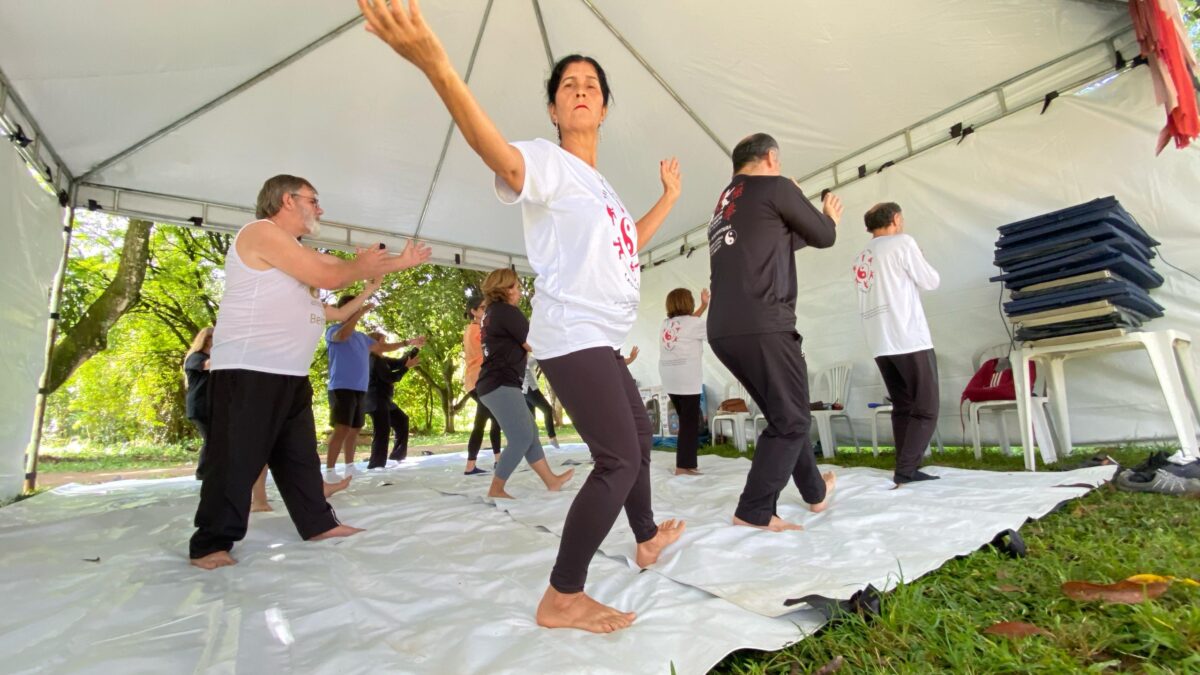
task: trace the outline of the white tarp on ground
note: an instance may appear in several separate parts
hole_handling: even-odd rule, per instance
[[[701,456],[702,477],[674,476],[674,454],[655,452],[651,481],[656,519],[679,518],[689,523],[680,545],[669,550],[653,570],[672,579],[702,589],[761,615],[779,617],[792,611],[785,601],[814,594],[843,600],[870,584],[884,591],[933,571],[953,557],[974,552],[1005,530],[1020,528],[1028,519],[1041,517],[1064,501],[1082,495],[1111,478],[1116,468],[1107,466],[1052,473],[996,473],[936,467],[928,469],[941,480],[896,488],[888,470],[823,466],[822,470],[835,470],[839,482],[829,509],[819,514],[811,513],[791,484],[780,497],[779,517],[804,525],[800,532],[771,533],[729,525],[750,464],[748,460]],[[518,521],[560,534],[574,494],[540,495],[539,480],[528,469],[511,479],[512,494],[531,497],[512,501],[496,500],[495,504]],[[625,519],[620,518],[600,548],[607,555],[623,557],[632,565],[635,553],[634,537]],[[430,487],[455,494],[479,494],[478,480],[441,474],[428,476]],[[576,466],[579,480],[586,476],[591,466]]]
[[[0,362],[5,370],[0,387],[0,502],[20,492],[24,476],[24,454],[30,440],[34,413],[33,403],[45,362],[49,292],[62,255],[62,210],[54,197],[42,189],[33,179],[26,165],[10,144],[0,142],[0,228],[9,244],[0,247],[0,288],[4,289],[4,339],[0,341]]]
[[[664,556],[662,573],[637,573],[624,560],[597,556],[590,570],[589,591],[602,601],[639,612],[633,628],[606,636],[537,629],[531,615],[553,562],[559,539],[544,528],[527,524],[528,513],[553,514],[545,525],[556,528],[585,471],[586,452],[578,445],[550,455],[553,465],[572,460],[581,474],[564,493],[552,495],[536,488],[527,469],[510,481],[519,504],[534,509],[516,519],[482,500],[489,477],[472,477],[470,497],[436,491],[462,485],[462,454],[420,458],[399,468],[359,474],[347,492],[332,499],[342,520],[369,530],[349,539],[309,544],[299,541],[276,496],[277,513],[253,515],[249,536],[234,549],[239,565],[210,573],[188,567],[185,558],[199,484],[187,478],[68,486],[0,510],[0,593],[5,599],[0,632],[6,672],[291,672],[347,674],[375,672],[446,673],[667,673],[702,673],[737,648],[780,649],[822,626],[824,619],[811,609],[771,619],[667,577],[686,576],[699,586],[735,575],[728,559],[685,558],[678,550]],[[974,528],[962,510],[976,515],[986,501],[997,511],[1012,512],[1014,501],[1029,507],[1049,475],[946,472],[937,499],[919,498],[914,488],[887,496],[870,491],[874,477],[864,474],[860,490],[848,485],[827,513],[800,534],[774,535],[717,524],[728,515],[745,471],[745,461],[703,457],[708,476],[674,482],[666,474],[673,455],[655,452],[656,507],[663,518],[674,508],[695,518],[683,544],[708,553],[736,545],[746,575],[784,568],[807,554],[839,560],[821,572],[842,577],[846,586],[862,583],[861,562],[893,567],[887,550],[905,542],[902,511],[879,509],[876,500],[918,500],[931,518],[949,518],[979,541],[991,539],[991,519]],[[1028,509],[1031,516],[1085,490],[1043,487],[1040,505]],[[623,556],[630,535],[617,525],[615,553]],[[822,538],[823,552],[809,545],[827,529],[839,536]],[[991,490],[965,490],[982,478],[994,483]],[[935,540],[924,546],[942,562],[946,558]],[[745,589],[715,589],[744,599]],[[820,587],[836,588],[832,575]],[[715,563],[704,580],[704,564]]]
[[[811,376],[821,369],[846,360],[854,364],[848,411],[855,419],[860,440],[870,443],[868,402],[879,402],[887,394],[862,334],[850,263],[868,239],[861,215],[877,201],[897,201],[904,209],[907,226],[941,276],[941,288],[922,295],[938,359],[942,399],[940,429],[946,443],[959,443],[963,437],[958,411],[959,396],[973,372],[972,355],[980,349],[1009,341],[998,307],[1000,285],[987,282],[997,271],[991,262],[997,226],[1112,194],[1162,246],[1160,250],[1170,262],[1200,277],[1200,147],[1154,155],[1154,142],[1163,121],[1146,68],[1138,68],[1101,87],[1054,100],[1044,115],[1037,106],[986,126],[957,145],[945,145],[838,190],[846,206],[836,245],[830,249],[797,252],[799,287],[797,314]],[[1072,434],[1076,443],[1162,438],[1171,440],[1173,432],[1158,386],[1144,352],[1067,362]],[[641,356],[630,368],[641,384],[658,384],[658,332],[668,291],[680,286],[696,290],[709,284],[709,260],[703,242],[692,256],[674,260],[643,272],[641,310],[628,344],[641,346]],[[1189,333],[1200,347],[1200,282],[1166,265],[1160,256],[1152,262],[1167,282],[1151,295],[1166,308],[1166,317],[1149,322],[1148,329],[1175,328]],[[706,348],[705,382],[719,402],[731,377]],[[781,160],[787,173],[804,154],[785,150]],[[987,436],[996,439],[998,425],[985,417]],[[891,438],[890,424],[881,418],[881,438]],[[837,423],[840,443],[850,443],[843,424]],[[812,398],[832,400],[818,389]],[[1020,443],[1014,421],[1012,442]]]

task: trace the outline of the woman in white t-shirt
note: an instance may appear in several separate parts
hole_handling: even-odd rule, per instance
[[[699,475],[697,459],[701,410],[700,405],[702,386],[702,363],[703,343],[707,340],[706,321],[701,318],[708,306],[709,294],[707,289],[700,291],[701,303],[697,309],[691,290],[678,287],[669,293],[666,300],[667,317],[662,324],[659,335],[660,349],[659,370],[663,388],[668,395],[678,416],[678,430],[675,475]]]
[[[680,537],[684,524],[671,520],[658,525],[653,522],[649,475],[651,429],[638,390],[619,352],[636,317],[640,282],[639,247],[646,244],[668,215],[681,191],[677,160],[659,162],[663,195],[641,219],[634,220],[596,166],[601,125],[607,114],[610,95],[605,72],[594,59],[575,54],[556,63],[547,84],[547,113],[557,131],[558,143],[542,139],[510,144],[490,120],[454,68],[437,37],[423,19],[417,0],[384,4],[377,0],[358,0],[368,28],[426,75],[469,145],[495,174],[497,194],[504,203],[521,204],[528,260],[537,275],[528,343],[596,462],[567,515],[550,584],[536,611],[537,622],[544,627],[570,627],[606,633],[630,626],[636,615],[605,606],[583,593],[589,563],[623,508],[637,542],[636,562],[643,568],[657,561],[662,549]]]

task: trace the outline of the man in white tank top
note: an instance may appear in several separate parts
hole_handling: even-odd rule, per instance
[[[312,391],[307,374],[326,321],[345,321],[379,286],[378,278],[426,262],[431,249],[411,241],[399,255],[389,255],[381,244],[360,250],[355,258],[347,261],[300,245],[300,236],[317,234],[322,211],[315,188],[305,179],[281,174],[264,182],[255,207],[259,219],[241,228],[228,252],[225,266],[226,290],[219,309],[210,362],[211,428],[206,450],[212,465],[203,482],[189,554],[192,564],[208,570],[236,563],[228,551],[246,534],[252,486],[265,464],[269,468],[295,526],[303,539],[314,540],[351,535],[362,530],[340,524],[325,498],[312,409]],[[363,279],[372,279],[364,292],[340,309],[322,304],[317,289],[339,289]]]

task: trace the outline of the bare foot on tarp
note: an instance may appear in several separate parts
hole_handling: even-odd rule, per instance
[[[536,620],[539,626],[550,628],[575,628],[596,633],[609,633],[631,626],[637,615],[631,612],[622,612],[598,602],[582,592],[567,594],[559,592],[552,587],[548,587],[536,611]]]
[[[488,498],[497,499],[515,499],[504,489],[506,482],[505,480],[494,476],[487,495]]]
[[[636,563],[639,568],[645,568],[657,562],[662,550],[679,539],[686,527],[686,523],[680,520],[670,519],[658,525],[658,531],[651,540],[637,544]]]
[[[338,526],[310,538],[309,541],[319,541],[333,538],[344,537],[348,537],[366,530],[339,524]]]
[[[199,568],[207,570],[213,570],[221,567],[234,565],[238,562],[226,551],[218,551],[199,558],[193,558],[189,560],[190,564]]]
[[[562,473],[554,476],[546,485],[548,491],[560,491],[563,485],[564,485],[572,479],[574,475],[574,468],[570,468]]]
[[[773,515],[767,525],[756,525],[743,520],[735,516],[732,521],[733,525],[750,527],[767,531],[775,532],[792,531],[799,531],[805,529],[801,525],[789,522]]]
[[[352,480],[352,476],[347,476],[340,481],[334,482],[324,482],[323,487],[324,497],[327,499],[334,494],[347,488]]]
[[[252,501],[250,512],[273,512],[273,507],[266,501],[256,501]]]
[[[674,471],[674,475],[679,476],[684,475],[695,476],[704,475],[696,469],[688,468],[676,468]]]
[[[832,471],[821,474],[826,486],[826,494],[824,500],[816,504],[809,504],[810,512],[819,513],[825,510],[829,505],[832,499],[836,483],[836,475]]]

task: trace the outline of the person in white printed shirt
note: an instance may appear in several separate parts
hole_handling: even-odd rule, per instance
[[[537,624],[551,628],[578,628],[594,632],[611,632],[630,626],[636,615],[601,604],[583,592],[590,562],[623,509],[637,543],[635,561],[642,568],[656,563],[663,549],[678,539],[685,526],[676,520],[654,523],[649,480],[651,429],[638,390],[619,351],[635,321],[640,294],[639,252],[662,224],[680,195],[681,181],[676,159],[660,161],[661,198],[636,222],[596,167],[601,126],[607,114],[610,93],[604,69],[593,59],[572,53],[554,65],[546,89],[546,112],[557,131],[558,142],[542,139],[510,144],[487,115],[457,72],[440,42],[421,14],[419,1],[358,0],[368,29],[425,74],[466,141],[494,174],[497,195],[503,203],[521,205],[528,260],[536,275],[528,344],[594,458],[595,466],[575,497],[564,524],[550,584],[536,610]]]
[[[663,388],[668,395],[678,416],[679,429],[676,456],[675,475],[699,475],[697,457],[699,437],[703,344],[707,339],[706,321],[702,317],[709,304],[709,293],[706,288],[700,292],[701,302],[697,309],[691,291],[685,288],[677,288],[669,293],[666,300],[667,317],[660,328],[660,351],[659,370]]]
[[[900,206],[892,201],[874,205],[864,216],[866,228],[874,237],[855,259],[853,271],[865,336],[881,373],[894,409],[891,417],[896,448],[895,483],[900,484],[939,478],[920,471],[922,459],[936,428],[940,400],[936,360],[932,341],[920,297],[920,291],[936,290],[941,282],[938,273],[925,259],[915,240],[904,232],[905,222]]]

